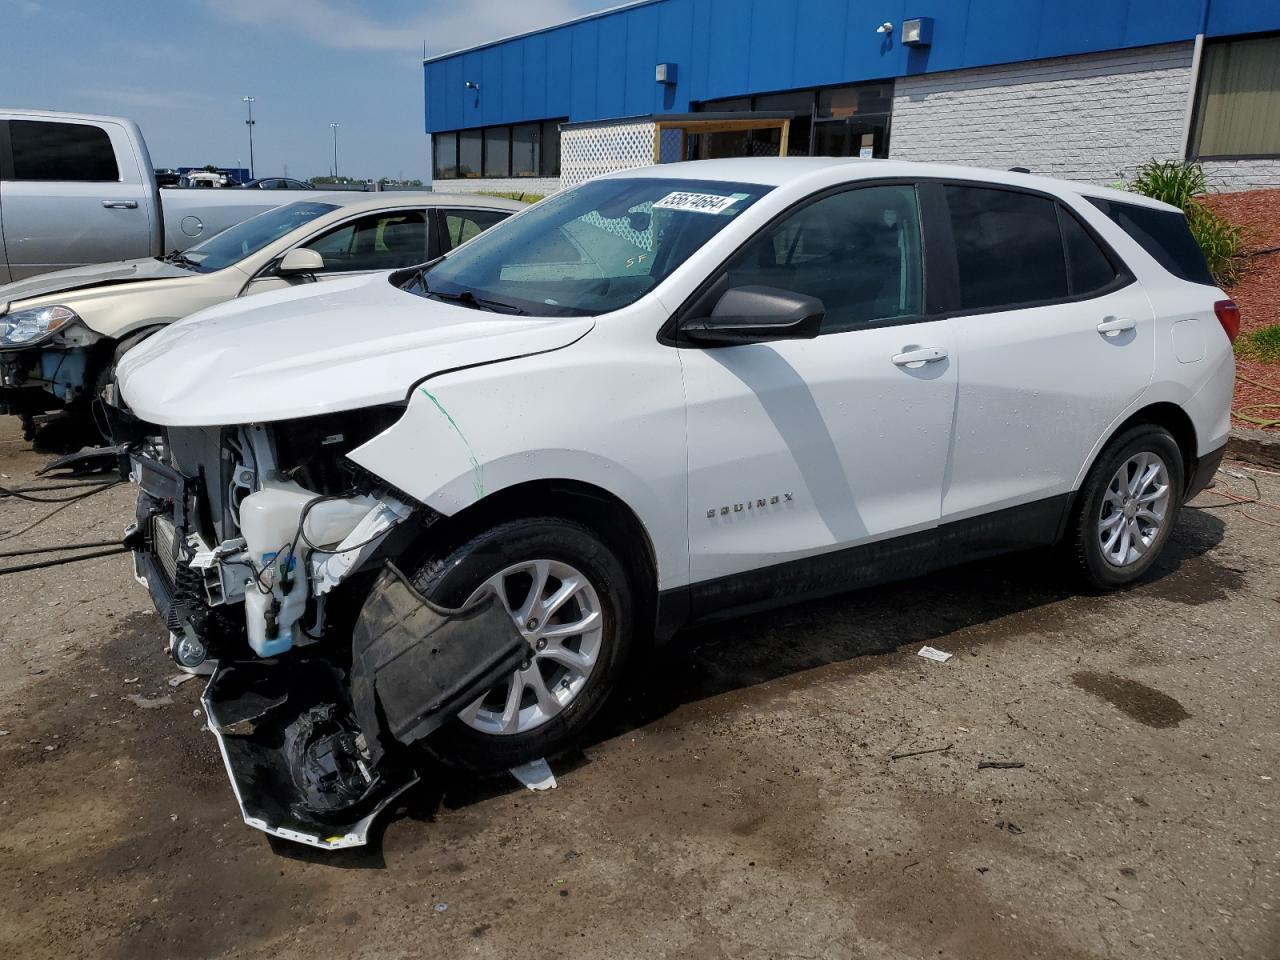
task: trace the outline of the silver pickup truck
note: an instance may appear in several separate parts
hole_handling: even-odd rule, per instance
[[[308,197],[308,193],[253,190],[159,190],[146,144],[137,123],[123,118],[0,108],[0,285],[55,270],[94,263],[158,256],[188,247],[263,210]]]

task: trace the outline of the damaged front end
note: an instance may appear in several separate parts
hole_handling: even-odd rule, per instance
[[[140,489],[136,521],[127,534],[137,578],[149,591],[170,632],[170,654],[183,669],[213,673],[203,699],[210,729],[215,734],[246,824],[280,837],[326,849],[363,845],[373,819],[417,779],[411,747],[512,671],[528,656],[528,646],[497,597],[485,596],[462,610],[443,609],[424,598],[391,562],[439,516],[349,463],[344,454],[394,422],[398,407],[279,423],[231,428],[176,428],[135,448],[130,473]]]

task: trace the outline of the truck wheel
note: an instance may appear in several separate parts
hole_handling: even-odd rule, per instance
[[[425,742],[425,749],[440,760],[478,772],[494,772],[562,751],[573,744],[605,702],[616,682],[630,644],[633,615],[632,589],[623,567],[613,552],[588,528],[570,521],[549,517],[517,520],[494,526],[443,556],[427,560],[412,577],[415,585],[430,601],[456,608],[489,591],[496,593],[535,652],[512,676],[472,703]]]
[[[1069,538],[1070,556],[1074,566],[1087,585],[1098,590],[1112,590],[1135,582],[1151,567],[1167,542],[1176,523],[1182,498],[1184,469],[1182,453],[1167,429],[1144,423],[1122,433],[1104,449],[1082,486]]]

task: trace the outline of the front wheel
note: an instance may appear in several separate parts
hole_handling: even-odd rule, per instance
[[[1178,517],[1183,491],[1184,464],[1180,449],[1168,431],[1158,425],[1137,425],[1114,439],[1100,455],[1080,491],[1070,538],[1071,555],[1076,569],[1088,585],[1100,590],[1116,589],[1138,580],[1152,565],[1167,542]]]
[[[481,772],[493,772],[561,751],[572,745],[603,704],[618,678],[630,641],[633,616],[631,587],[620,560],[593,532],[579,524],[556,518],[534,518],[503,523],[474,537],[445,555],[428,560],[414,575],[414,584],[428,599],[449,607],[460,607],[487,593],[496,594],[529,644],[532,654],[512,675],[472,703],[426,742],[425,748],[441,760]]]

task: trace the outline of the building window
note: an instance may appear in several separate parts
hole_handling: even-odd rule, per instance
[[[436,134],[433,138],[433,178],[438,179],[454,179],[458,177],[458,135],[454,133]]]
[[[511,127],[511,175],[517,177],[537,176],[540,165],[539,134],[539,124],[525,124]]]
[[[510,153],[510,127],[492,127],[484,130],[484,177],[504,178],[511,176]]]
[[[457,178],[473,178],[482,176],[483,160],[483,132],[479,130],[460,131],[459,136]]]
[[[876,82],[847,86],[702,102],[694,108],[700,112],[726,113],[737,112],[788,113],[792,114],[787,156],[864,156],[887,158],[894,86],[892,82]],[[738,156],[776,156],[780,146],[780,132],[775,129],[734,133],[722,133],[690,137],[691,156],[702,159]]]
[[[1197,100],[1196,123],[1191,152],[1194,158],[1202,159],[1280,156],[1280,36],[1210,42],[1205,46]]]
[[[460,178],[558,177],[560,173],[560,126],[563,119],[539,122],[433,134],[433,174],[435,179],[444,180]]]

